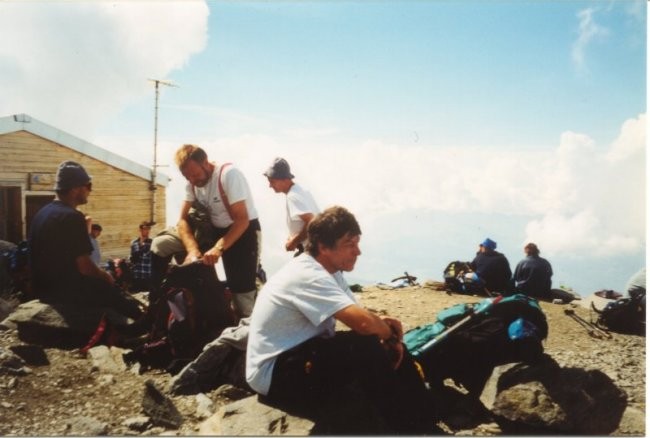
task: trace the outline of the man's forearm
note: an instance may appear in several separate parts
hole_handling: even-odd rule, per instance
[[[222,240],[223,250],[227,249],[234,245],[237,240],[242,236],[247,229],[249,225],[249,220],[240,220],[234,222],[231,226],[226,234],[219,240]],[[216,243],[219,244],[219,242]]]
[[[188,253],[193,253],[200,252],[198,244],[195,238],[192,230],[188,222],[184,219],[180,219],[177,224],[177,228],[179,236],[185,248]]]

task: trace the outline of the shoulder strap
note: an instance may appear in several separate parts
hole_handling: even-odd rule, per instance
[[[218,189],[223,203],[230,217],[232,218],[231,206],[230,205],[226,194],[223,188],[222,181],[222,174],[225,167],[233,163],[225,163],[220,166],[218,177],[217,179],[218,183]]]
[[[217,179],[217,182],[219,193],[225,208],[231,218],[232,216],[230,205],[226,194],[223,188],[222,181],[222,174],[225,167],[233,163],[224,163],[219,167],[219,171]],[[196,200],[196,187],[192,184],[192,190]]]

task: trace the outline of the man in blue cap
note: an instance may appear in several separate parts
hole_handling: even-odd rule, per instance
[[[79,307],[103,307],[110,308],[127,317],[135,319],[141,316],[142,312],[136,300],[121,293],[108,273],[97,266],[91,259],[92,246],[89,237],[85,216],[76,207],[87,203],[92,187],[91,178],[80,164],[73,161],[64,161],[58,168],[55,187],[56,199],[42,208],[34,217],[31,225],[29,241],[30,263],[34,294],[43,302],[54,304],[64,304]]]
[[[507,258],[501,253],[496,251],[497,243],[489,238],[486,238],[483,242],[479,244],[479,250],[470,265],[472,269],[479,277],[483,281],[488,292],[492,292],[505,293],[510,291],[511,287],[511,277],[512,273]]]

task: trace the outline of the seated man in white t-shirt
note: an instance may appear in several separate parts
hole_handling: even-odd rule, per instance
[[[265,398],[266,403],[285,409],[294,408],[317,421],[323,404],[340,394],[342,389],[352,383],[357,384],[392,432],[403,434],[421,434],[434,432],[433,405],[415,364],[402,343],[402,326],[399,320],[388,317],[382,318],[360,306],[343,277],[342,271],[352,271],[359,255],[360,228],[354,216],[342,207],[331,207],[315,217],[309,224],[307,252],[293,259],[271,278],[261,290],[251,318],[246,360],[246,379],[250,386]],[[335,332],[337,320],[349,327],[351,331]]]
[[[320,211],[311,193],[293,181],[294,175],[291,173],[289,163],[283,158],[276,158],[270,167],[263,173],[268,179],[270,187],[277,193],[284,193],[286,196],[286,220],[289,231],[289,235],[285,244],[286,251],[296,251],[294,256],[298,256],[303,252],[307,242],[307,227],[309,223],[313,218]]]

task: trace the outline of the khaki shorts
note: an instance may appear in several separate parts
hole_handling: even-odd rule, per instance
[[[170,227],[161,232],[152,240],[151,251],[158,256],[163,258],[184,252],[185,252],[185,248],[179,235],[176,226]]]

